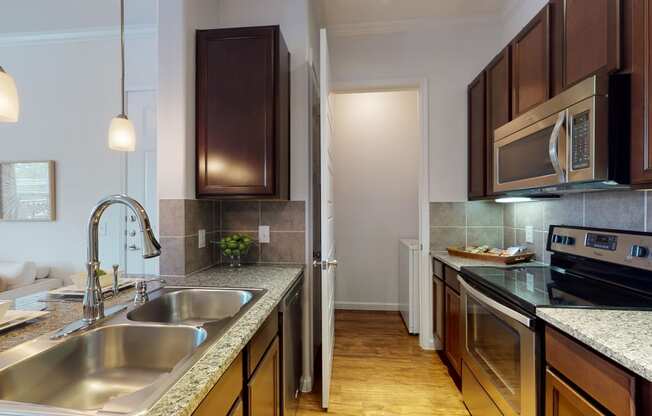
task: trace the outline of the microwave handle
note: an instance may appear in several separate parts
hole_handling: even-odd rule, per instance
[[[564,112],[560,112],[557,120],[554,126],[553,131],[550,137],[549,146],[549,154],[551,162],[556,173],[559,177],[561,183],[567,182],[566,177],[566,172],[561,166],[559,158],[559,141],[560,137],[561,129],[566,119],[566,111],[562,111]]]

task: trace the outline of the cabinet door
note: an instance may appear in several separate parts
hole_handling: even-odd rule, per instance
[[[289,183],[288,167],[289,163],[289,83],[288,54],[277,26],[197,31],[196,96],[196,197],[268,197],[287,198]]]
[[[280,363],[279,342],[277,337],[269,348],[248,384],[249,405],[248,416],[280,416]]]
[[[493,60],[486,68],[486,161],[486,195],[493,195],[493,183],[494,173],[493,152],[494,132],[497,128],[505,124],[511,120],[511,48],[508,46],[497,56]]]
[[[564,51],[564,65],[565,71],[564,84],[565,88],[574,84],[597,72],[613,72],[620,68],[620,42],[621,0],[565,0]]]
[[[244,380],[243,373],[243,358],[241,353],[234,361],[203,400],[193,414],[193,416],[224,416],[234,414],[233,411],[228,411],[234,407],[234,403],[238,402],[243,389]]]
[[[469,199],[484,197],[486,193],[485,180],[486,139],[485,130],[485,75],[483,71],[468,87],[468,193]]]
[[[600,411],[581,395],[549,370],[546,370],[546,387],[545,416],[606,416]]]
[[[446,287],[445,292],[445,353],[451,365],[458,375],[461,375],[461,351],[460,328],[460,296],[449,287]]]
[[[632,118],[631,143],[631,180],[634,185],[647,185],[652,184],[652,143],[650,143],[650,129],[652,125],[652,114],[649,110],[649,104],[652,100],[652,67],[649,62],[652,57],[652,6],[650,0],[633,0],[632,21],[632,72],[631,76],[632,90],[631,114]]]
[[[550,96],[550,6],[546,5],[527,25],[512,42],[513,63],[512,82],[512,114],[514,118],[547,100]]]

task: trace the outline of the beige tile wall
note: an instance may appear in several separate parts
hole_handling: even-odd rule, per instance
[[[647,191],[608,191],[566,195],[558,199],[538,202],[511,204],[506,204],[504,208],[505,245],[516,244],[524,244],[531,246],[539,259],[545,262],[549,262],[549,253],[545,250],[550,225],[570,225],[642,231],[648,231],[652,229],[649,212],[651,194]],[[533,226],[535,235],[534,244],[525,243],[525,226]]]
[[[538,260],[549,262],[549,253],[545,250],[550,225],[576,225],[593,227],[645,231],[652,231],[652,191],[609,191],[565,195],[558,199],[516,204],[498,204],[491,202],[430,203],[431,229],[431,250],[445,250],[448,245],[473,245],[482,244],[507,247],[514,245],[528,245],[535,253]],[[532,226],[534,233],[534,243],[525,243],[526,226]],[[495,234],[501,233],[500,237]]]
[[[430,232],[431,250],[438,251],[445,251],[448,246],[473,245],[481,245],[485,244],[496,247],[503,247],[503,207],[493,202],[481,201],[475,202],[439,202],[430,204]]]
[[[168,275],[184,275],[222,263],[223,259],[217,246],[210,242],[216,242],[223,236],[235,233],[247,234],[257,239],[259,225],[270,225],[270,244],[259,244],[253,247],[242,261],[246,263],[304,263],[305,251],[305,203],[301,201],[218,201],[196,200],[160,200],[160,228],[162,251],[160,266],[161,274]],[[198,232],[201,228],[207,230],[207,247],[198,249]]]

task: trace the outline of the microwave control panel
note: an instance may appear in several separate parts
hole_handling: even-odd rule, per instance
[[[572,116],[571,133],[571,166],[573,170],[577,170],[590,167],[590,154],[591,150],[590,129],[590,115],[589,111],[586,111]]]

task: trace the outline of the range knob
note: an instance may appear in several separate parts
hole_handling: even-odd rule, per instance
[[[561,235],[555,234],[552,237],[552,242],[558,244],[562,244],[563,240],[563,237]]]
[[[570,246],[575,245],[575,237],[565,236],[562,238],[562,244]]]
[[[638,245],[633,245],[630,250],[630,253],[631,257],[644,258],[648,257],[649,253],[649,249],[646,247]]]

